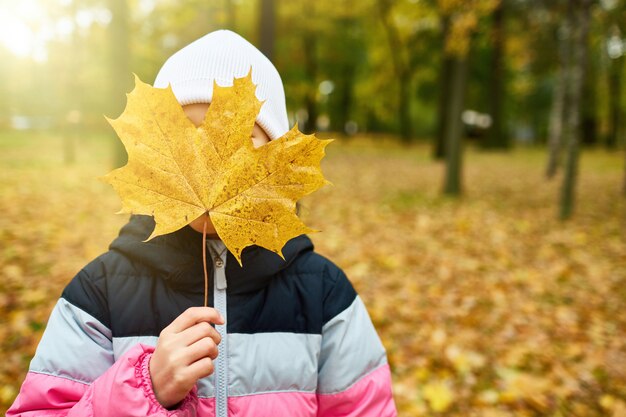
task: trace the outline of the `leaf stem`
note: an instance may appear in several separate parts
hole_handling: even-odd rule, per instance
[[[204,307],[208,307],[208,275],[207,271],[206,250],[206,243],[207,221],[206,217],[203,226],[203,234],[202,247],[203,257],[204,279]]]

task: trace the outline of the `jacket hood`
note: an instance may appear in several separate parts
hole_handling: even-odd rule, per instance
[[[152,216],[132,215],[128,223],[121,230],[119,235],[111,244],[109,249],[124,256],[136,264],[149,268],[160,277],[168,281],[170,286],[187,290],[203,289],[202,235],[188,226],[169,234],[156,237],[148,242],[144,242],[151,234],[155,226]],[[282,251],[285,261],[269,250],[256,246],[247,247],[242,254],[242,267],[231,253],[227,252],[226,271],[229,293],[239,293],[253,291],[264,287],[280,272],[287,267],[298,257],[308,252],[312,252],[314,247],[310,239],[304,234],[288,241]],[[208,272],[211,282],[213,271],[210,254],[207,247]]]

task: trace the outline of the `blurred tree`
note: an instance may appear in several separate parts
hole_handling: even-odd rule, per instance
[[[318,86],[318,42],[320,35],[318,29],[315,24],[315,19],[320,19],[316,15],[316,2],[304,1],[302,4],[302,16],[310,20],[303,28],[301,40],[304,56],[304,72],[307,85],[305,96],[305,104],[307,116],[303,131],[309,133],[313,133],[316,129],[316,125],[318,118],[317,96]]]
[[[622,194],[625,198],[626,196],[626,159],[625,157],[624,165],[624,176],[622,190]],[[625,156],[626,156],[626,145],[624,148],[625,152]]]
[[[410,141],[412,136],[409,104],[410,100],[412,68],[406,49],[412,47],[416,39],[411,40],[404,46],[397,28],[392,19],[392,8],[394,5],[394,0],[377,0],[378,12],[385,31],[389,47],[390,55],[393,66],[396,79],[398,83],[397,95],[397,110],[399,125],[400,137],[405,143]]]
[[[616,1],[615,3],[607,2],[602,3],[606,11],[608,31],[605,37],[605,41],[606,51],[609,59],[608,80],[608,126],[605,144],[608,150],[612,150],[616,149],[623,131],[622,120],[623,115],[622,106],[624,59],[624,55],[626,55],[626,41],[624,38],[624,33],[625,27],[623,18],[626,13],[626,2],[622,1]],[[624,176],[622,190],[623,197],[626,197],[626,161],[625,159],[624,170]],[[626,143],[624,143],[624,149],[626,152]]]
[[[433,147],[433,157],[437,160],[443,160],[445,156],[446,130],[447,120],[446,111],[450,105],[449,101],[451,97],[450,91],[452,82],[452,68],[454,59],[448,54],[444,53],[441,60],[439,78],[439,89],[437,125],[435,133],[435,143]],[[441,28],[442,50],[445,50],[445,44],[446,40],[449,35],[450,25],[450,16],[442,15],[440,19]]]
[[[625,157],[624,164],[624,175],[622,187],[622,196],[625,197],[626,197],[626,159]],[[626,153],[625,151],[625,155],[626,157]]]
[[[562,14],[555,11],[555,2],[546,2],[542,0],[507,0],[507,26],[505,66],[506,70],[506,93],[503,97],[503,107],[507,116],[504,125],[512,145],[513,139],[522,143],[536,143],[543,144],[549,136],[548,132],[553,101],[553,85],[557,79],[554,75],[558,67],[558,49],[557,34]]]
[[[140,75],[143,80],[154,80],[158,71],[168,57],[187,44],[207,34],[208,32],[229,26],[231,22],[230,8],[226,9],[224,2],[208,2],[204,0],[188,0],[183,3],[172,1],[153,2],[154,7],[147,12],[142,13],[140,7],[134,6],[134,2],[129,3],[129,12],[133,18],[129,20],[130,50],[130,66],[132,71]],[[233,4],[233,11],[236,15],[242,36],[253,40],[257,34],[251,28],[256,29],[257,12],[249,7],[236,8],[238,0],[232,0]],[[246,2],[241,4],[249,6]]]
[[[462,22],[472,16],[453,11],[452,18],[452,28],[448,33],[444,52],[450,56],[450,76],[448,94],[446,101],[447,108],[444,109],[445,120],[444,124],[445,128],[444,135],[446,167],[443,193],[455,196],[462,194],[462,138],[464,133],[461,117],[464,105],[467,77],[471,30],[460,30],[464,26],[475,26]],[[462,36],[454,31],[464,32]],[[446,7],[459,7],[453,4]],[[459,44],[454,44],[455,39]]]
[[[415,136],[416,128],[430,135],[428,124],[432,124],[435,112],[431,107],[432,96],[436,96],[436,76],[440,49],[436,43],[439,17],[432,1],[394,0],[374,0],[372,9],[366,11],[372,17],[366,21],[369,65],[368,70],[363,72],[369,84],[358,90],[367,90],[377,98],[369,103],[367,122],[370,129],[398,133],[401,139],[406,143]]]
[[[349,134],[354,132],[355,126],[349,124],[355,111],[355,87],[359,73],[359,67],[365,63],[365,46],[363,42],[361,21],[353,12],[345,11],[332,19],[332,26],[336,29],[328,31],[328,39],[324,44],[321,53],[325,75],[333,87],[330,93],[326,94],[328,101],[327,110],[330,116],[330,121],[332,130]],[[346,4],[354,3],[348,0]]]
[[[558,60],[558,72],[553,91],[552,106],[550,114],[549,133],[548,143],[549,147],[549,153],[548,162],[546,170],[546,177],[549,179],[554,177],[558,170],[562,151],[563,133],[566,114],[568,114],[568,110],[570,103],[568,95],[569,90],[572,53],[571,49],[572,21],[568,18],[563,18],[557,33],[558,39],[558,48],[557,52]],[[562,13],[570,15],[564,12],[571,6],[561,5]]]
[[[438,42],[440,17],[433,1],[376,0],[374,13],[384,33],[372,38],[371,55],[384,52],[385,61],[379,63],[380,68],[385,68],[384,76],[386,80],[380,85],[385,89],[379,92],[388,96],[393,114],[393,124],[403,141],[407,143],[415,136],[417,128],[424,132],[432,133],[432,128],[427,126],[424,121],[431,125],[436,113],[432,108],[432,101],[437,98],[437,82],[441,43]],[[386,40],[387,48],[379,44],[381,35]],[[394,80],[393,85],[388,82],[390,78]]]
[[[260,0],[259,8],[260,7],[258,24],[259,38],[259,48],[269,60],[273,60],[274,58],[276,15],[276,6],[274,0]]]
[[[453,196],[459,196],[462,192],[462,178],[463,126],[461,120],[461,114],[463,109],[467,79],[468,65],[468,60],[466,56],[452,58],[450,73],[451,82],[450,87],[450,92],[445,113],[446,122],[445,139],[445,148],[446,166],[444,188],[444,193]]]
[[[509,149],[510,143],[507,132],[504,125],[504,109],[505,63],[504,59],[506,30],[505,17],[507,0],[500,0],[493,13],[492,20],[493,20],[492,37],[491,41],[492,45],[492,53],[490,70],[491,74],[488,87],[489,93],[489,112],[492,122],[487,135],[486,140],[482,142],[483,146],[488,149]]]
[[[235,0],[225,0],[225,5],[227,16],[227,22],[226,24],[229,29],[233,31],[237,31],[237,10]]]
[[[568,19],[571,30],[571,45],[572,55],[570,63],[568,82],[567,86],[570,103],[566,119],[567,157],[563,182],[561,192],[560,218],[564,220],[570,218],[574,207],[575,189],[578,170],[579,151],[581,130],[580,125],[580,114],[586,63],[588,56],[588,36],[593,0],[570,0],[568,7],[566,19]]]
[[[618,24],[614,23],[610,28],[606,43],[609,59],[608,82],[608,91],[611,92],[607,95],[608,101],[608,130],[605,143],[608,149],[616,149],[621,127],[621,120],[622,106],[621,102],[622,90],[622,79],[624,68],[624,42],[622,38],[622,32]]]
[[[303,1],[294,1],[280,4],[277,9],[276,26],[277,31],[275,64],[281,76],[285,89],[287,105],[293,119],[303,132],[314,132],[314,124],[310,116],[317,118],[317,97],[316,93],[318,84],[317,76],[318,58],[316,40],[319,35],[319,21],[313,16],[306,15],[310,12],[315,14],[318,4],[309,4]]]
[[[598,139],[598,95],[597,91],[598,79],[598,61],[595,57],[597,51],[592,48],[592,41],[590,36],[587,36],[587,46],[588,56],[585,62],[585,67],[583,83],[583,95],[584,99],[581,103],[581,121],[580,125],[581,131],[581,145],[593,145],[597,143]]]
[[[518,137],[541,142],[549,124],[552,128],[550,137],[554,138],[555,123],[548,123],[548,105],[553,104],[552,114],[564,114],[568,100],[561,94],[564,77],[554,75],[558,53],[557,37],[552,37],[560,23],[566,1],[508,0],[498,6],[499,0],[349,0],[308,2],[304,0],[279,3],[273,0],[276,32],[272,59],[279,68],[285,84],[291,119],[309,120],[301,125],[305,130],[314,131],[316,119],[324,129],[343,130],[347,124],[362,131],[399,133],[404,139],[436,133],[434,153],[442,157],[448,130],[463,131],[453,126],[460,118],[450,118],[452,98],[457,98],[461,110],[472,109],[493,115],[496,132],[498,110],[508,116],[501,128]],[[216,2],[189,0],[183,3],[172,0],[153,1],[85,0],[78,2],[52,0],[42,4],[53,32],[67,23],[69,4],[80,5],[81,16],[92,22],[83,25],[79,39],[84,48],[77,48],[71,35],[54,33],[46,43],[47,61],[10,55],[2,69],[14,82],[4,87],[11,97],[10,103],[3,102],[5,113],[36,115],[64,120],[69,109],[65,102],[82,103],[85,125],[101,128],[102,112],[114,118],[122,110],[125,92],[131,89],[131,72],[137,72],[143,80],[152,80],[163,61],[180,47],[214,29],[237,26],[243,36],[261,42],[260,21],[270,28],[271,18],[261,17],[265,3],[261,0],[227,0]],[[595,105],[588,92],[581,108],[581,126],[597,125],[609,145],[619,144],[623,58],[607,59],[606,50],[614,25],[623,30],[624,1],[606,0],[601,3],[617,4],[608,11],[594,13],[585,80],[586,91],[595,91]],[[448,50],[472,42],[466,97],[459,101],[450,87],[459,83],[451,77],[455,55]],[[71,70],[80,66],[76,87],[66,88],[63,79]],[[82,94],[78,101],[68,94],[73,90]],[[596,114],[602,116],[597,123],[587,116]],[[622,46],[621,35],[614,37],[620,50]],[[549,100],[551,90],[561,100]],[[504,75],[497,70],[500,66],[509,70]],[[113,101],[119,105],[114,111],[109,103]],[[113,18],[110,24],[106,14],[109,10]],[[500,47],[507,52],[498,59]],[[80,59],[69,54],[80,51]],[[495,36],[506,28],[505,36]],[[39,94],[43,85],[47,94]],[[591,136],[583,133],[581,141]],[[499,88],[507,93],[498,95]],[[101,53],[110,48],[111,54]]]
[[[438,4],[442,14],[450,16],[450,29],[446,40],[445,51],[452,59],[451,66],[451,87],[449,91],[450,95],[447,100],[448,106],[445,112],[446,121],[445,126],[446,167],[443,192],[448,195],[457,196],[462,193],[462,147],[463,128],[461,116],[463,110],[466,88],[469,55],[472,34],[477,28],[478,22],[481,17],[490,14],[499,4],[499,0],[474,0],[470,2],[458,0],[438,0]]]
[[[619,15],[621,1],[599,1],[605,10],[598,8],[590,19],[586,48],[587,54],[584,71],[582,100],[580,110],[580,145],[586,144],[591,145],[597,143],[601,128],[606,133],[607,144],[610,148],[613,127],[619,126],[619,118],[621,107],[620,69],[613,73],[613,64],[617,61],[621,61],[622,42],[621,37],[612,38],[617,41],[614,45],[615,60],[606,57],[613,23]],[[546,178],[551,178],[558,172],[563,146],[564,124],[569,113],[568,106],[572,101],[567,95],[568,91],[567,86],[572,57],[577,52],[572,45],[574,41],[568,38],[574,35],[573,29],[567,26],[571,24],[567,19],[560,19],[573,4],[563,0],[544,7],[551,9],[560,26],[557,36],[558,40],[559,62],[558,74],[554,83],[549,136],[549,155],[546,170]],[[606,121],[600,124],[599,115],[606,115]],[[623,70],[623,66],[618,63],[617,67]]]
[[[348,123],[351,119],[351,115],[353,106],[355,77],[357,72],[357,66],[359,62],[355,55],[361,50],[355,37],[357,22],[353,17],[348,17],[339,21],[339,25],[343,30],[348,41],[342,44],[346,46],[345,51],[342,55],[345,58],[341,60],[337,78],[337,85],[339,94],[336,95],[338,103],[333,125],[335,130],[347,133],[351,133]]]
[[[444,112],[445,118],[445,133],[444,131],[446,166],[444,188],[444,193],[450,195],[460,195],[462,192],[462,160],[463,144],[462,139],[464,134],[461,117],[464,105],[466,89],[468,66],[468,57],[469,41],[464,48],[450,53],[452,53],[450,64],[450,83],[448,91],[449,96],[446,100],[447,107]]]
[[[131,58],[130,43],[129,6],[127,0],[108,0],[108,6],[111,13],[111,21],[108,28],[109,38],[109,58],[111,107],[110,114],[117,115],[121,113],[125,104],[125,93],[131,90],[131,77],[130,62]],[[116,167],[122,166],[126,163],[127,157],[126,151],[119,140],[114,140],[114,160],[113,162]]]
[[[279,8],[277,56],[276,63],[285,85],[289,107],[295,110],[294,115],[301,130],[311,133],[318,129],[344,131],[347,125],[351,132],[373,125],[366,115],[366,108],[373,106],[377,107],[388,98],[385,93],[373,100],[371,94],[364,97],[357,87],[361,86],[369,90],[377,81],[365,77],[382,74],[375,69],[376,63],[366,61],[371,50],[365,35],[373,35],[366,28],[371,27],[365,9],[370,8],[370,3],[351,0],[311,2],[301,1],[286,3]],[[364,100],[357,100],[360,94]]]

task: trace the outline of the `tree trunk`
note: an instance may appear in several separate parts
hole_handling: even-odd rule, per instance
[[[406,144],[410,143],[412,136],[411,130],[410,109],[410,100],[409,94],[411,90],[410,87],[410,75],[404,72],[398,79],[399,84],[398,99],[399,128],[402,142]]]
[[[610,94],[608,94],[609,106],[609,122],[608,135],[605,144],[608,149],[613,150],[617,147],[621,121],[621,94],[622,74],[624,58],[621,56],[610,60],[609,65],[609,75],[608,79],[609,83],[609,90]]]
[[[303,42],[304,62],[305,72],[308,86],[305,98],[305,104],[308,116],[303,131],[308,134],[315,133],[317,118],[317,89],[318,91],[317,74],[318,70],[317,65],[317,37],[313,28],[310,26],[304,29],[302,41]],[[315,15],[314,2],[304,2],[304,15],[309,19],[313,19]]]
[[[556,83],[553,94],[549,123],[548,142],[549,152],[548,161],[546,169],[546,178],[550,179],[555,176],[559,168],[562,150],[563,132],[568,103],[568,89],[570,74],[571,50],[571,23],[568,15],[563,21],[559,30],[558,50],[559,66],[559,70]]]
[[[409,102],[410,102],[408,93],[411,81],[412,68],[408,64],[406,58],[404,57],[405,49],[397,29],[392,20],[390,15],[392,4],[389,0],[378,0],[378,9],[382,23],[386,33],[395,76],[398,81],[397,110],[399,117],[398,127],[401,138],[404,143],[410,142],[412,130],[411,126]]]
[[[444,193],[453,196],[459,196],[462,192],[462,157],[463,127],[461,117],[464,104],[468,67],[468,58],[452,57],[451,73],[452,81],[450,88],[451,93],[448,107],[446,113],[447,124],[446,133],[446,167],[444,187]]]
[[[260,0],[260,10],[258,23],[259,35],[259,49],[268,59],[273,60],[274,56],[276,16],[275,0]]]
[[[346,63],[344,66],[342,71],[341,82],[340,104],[338,108],[335,125],[335,129],[344,133],[348,133],[346,129],[347,124],[351,117],[354,93],[354,80],[356,69],[352,63]]]
[[[445,53],[445,42],[448,36],[449,28],[449,17],[445,16],[441,18],[442,42],[442,54],[440,71],[439,76],[439,93],[438,102],[437,125],[435,136],[435,143],[433,149],[433,158],[437,160],[443,160],[446,154],[445,150],[447,122],[446,115],[449,106],[451,91],[450,87],[452,82],[452,71],[453,59]]]
[[[571,0],[570,10],[573,33],[571,69],[568,88],[571,101],[568,111],[566,129],[568,140],[566,169],[561,191],[560,218],[564,220],[570,218],[573,212],[578,169],[578,159],[580,139],[580,114],[585,66],[587,54],[588,37],[592,0]]]
[[[493,42],[491,66],[491,73],[489,90],[490,106],[490,112],[492,119],[492,123],[485,141],[483,143],[483,147],[489,149],[508,149],[510,145],[503,121],[504,76],[504,62],[503,58],[505,53],[504,49],[505,45],[505,4],[506,0],[501,0],[493,15]]]
[[[129,15],[128,4],[126,0],[109,0],[109,8],[111,12],[112,19],[108,29],[110,54],[109,57],[110,81],[110,101],[111,105],[110,112],[111,117],[117,117],[123,110],[126,98],[125,93],[131,90],[131,86],[132,76],[130,68],[130,59],[131,55],[130,48],[129,23],[128,18]],[[114,147],[114,166],[119,167],[126,164],[127,158],[126,152],[121,142],[117,139],[113,141]]]
[[[595,65],[592,59],[586,58],[585,65],[582,96],[584,99],[581,103],[581,145],[593,145],[597,143],[598,135],[597,136],[598,121],[597,114],[596,73]],[[588,52],[590,49],[590,45],[586,46]],[[585,40],[589,43],[589,39]]]
[[[623,187],[622,192],[624,197],[626,197],[626,159],[625,157],[624,172],[624,176]],[[626,151],[626,146],[625,149]],[[625,155],[626,157],[626,152]]]
[[[309,134],[313,134],[316,129],[316,125],[318,116],[317,111],[317,102],[315,92],[309,91],[307,94],[305,101],[305,105],[307,112],[307,120],[304,127],[303,132]]]
[[[620,101],[621,81],[621,71],[618,69],[622,67],[621,63],[622,59],[620,57],[619,59],[611,60],[610,66],[609,87],[610,94],[608,94],[609,102],[609,129],[606,141],[606,147],[611,150],[615,149],[617,147],[620,125],[620,119],[621,105]]]

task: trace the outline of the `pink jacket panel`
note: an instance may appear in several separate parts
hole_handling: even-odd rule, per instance
[[[28,373],[17,398],[7,413],[7,417],[55,416],[82,417],[114,417],[125,416],[129,417],[160,416],[196,417],[197,400],[195,388],[184,400],[178,409],[170,411],[162,407],[155,398],[149,374],[148,364],[153,348],[138,344],[123,356],[110,368],[90,385],[83,384],[63,377],[33,372]]]
[[[297,392],[277,392],[275,393],[268,393],[229,398],[229,417],[315,417],[317,412],[317,402],[315,393]]]
[[[392,395],[390,367],[386,364],[366,375],[345,391],[333,394],[318,394],[318,417],[396,417],[397,413]]]
[[[67,379],[39,373],[29,372],[26,377],[19,394],[15,401],[7,413],[7,417],[18,416],[52,416],[67,415],[67,413],[83,396],[90,386]]]
[[[123,356],[107,371],[89,385],[62,377],[34,372],[29,372],[18,397],[6,416],[43,417],[86,417],[97,416],[110,417],[177,416],[182,417],[215,416],[215,402],[213,398],[197,398],[195,388],[185,399],[178,410],[167,411],[158,403],[152,390],[148,366],[153,348],[138,344]],[[390,368],[386,364],[367,374],[346,390],[332,394],[320,394],[301,392],[285,392],[265,393],[229,398],[229,417],[392,417],[397,415],[391,392]]]
[[[391,378],[389,366],[384,365],[369,373],[345,391],[334,394],[318,394],[302,392],[287,392],[267,393],[228,398],[229,411],[229,417],[395,417],[397,414],[391,391]],[[215,416],[215,400],[211,398],[200,398],[198,405],[198,416]]]

